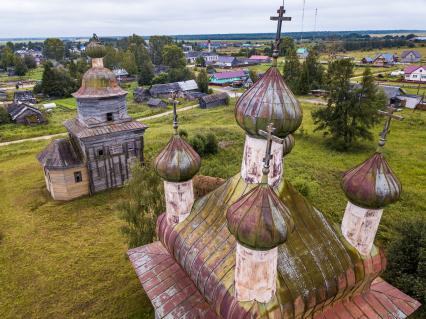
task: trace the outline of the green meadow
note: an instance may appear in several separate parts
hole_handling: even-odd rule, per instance
[[[125,190],[119,189],[81,198],[70,202],[54,202],[45,189],[43,173],[34,156],[47,145],[48,140],[0,147],[0,284],[0,318],[153,318],[152,308],[140,285],[131,265],[126,256],[126,238],[120,233],[121,221],[117,207],[119,202],[126,199]],[[342,153],[328,149],[321,134],[314,132],[310,112],[318,106],[304,103],[304,121],[296,135],[296,147],[285,160],[285,176],[298,188],[333,222],[340,223],[347,202],[339,186],[341,173],[368,158],[375,150],[376,141],[360,143],[351,153]],[[386,158],[404,186],[401,200],[385,210],[378,237],[378,243],[385,246],[389,239],[394,236],[394,228],[401,220],[425,216],[426,180],[425,172],[426,152],[426,112],[415,112],[408,110],[401,112],[406,120],[392,123],[392,131],[385,149]],[[216,155],[203,158],[201,174],[227,178],[239,172],[242,157],[244,133],[235,123],[232,106],[206,110],[196,109],[179,114],[181,128],[186,130],[190,135],[213,131],[225,147]],[[151,161],[167,142],[172,132],[171,115],[146,122],[150,126],[145,135],[146,157]],[[374,129],[376,137],[382,128],[381,124]]]

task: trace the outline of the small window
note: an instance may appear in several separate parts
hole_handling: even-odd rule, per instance
[[[113,115],[113,113],[108,113],[106,115],[108,123],[109,122],[114,120]]]
[[[104,150],[102,149],[98,149],[97,151],[97,155],[100,157],[104,156]]]
[[[79,172],[74,172],[74,175],[75,183],[79,183],[82,182],[82,176],[81,171],[77,171]]]

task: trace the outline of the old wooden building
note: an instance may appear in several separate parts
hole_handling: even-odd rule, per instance
[[[19,124],[34,125],[46,123],[46,120],[42,112],[31,104],[27,103],[12,103],[6,108],[10,116],[12,121]]]
[[[143,162],[144,141],[143,136],[147,126],[132,119],[127,112],[126,96],[127,92],[120,88],[112,71],[103,67],[103,58],[106,52],[95,36],[85,50],[87,55],[92,58],[92,67],[84,75],[81,88],[73,94],[77,101],[78,116],[64,123],[69,135],[68,140],[59,142],[55,140],[40,154],[38,158],[44,169],[47,187],[54,199],[67,200],[86,194],[91,194],[111,188],[122,186],[129,177],[132,163],[139,161]],[[52,161],[64,164],[51,166]],[[52,171],[56,173],[52,179]],[[65,178],[55,178],[60,175]]]

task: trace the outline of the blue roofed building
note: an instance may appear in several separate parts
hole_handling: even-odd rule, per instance
[[[298,59],[306,59],[309,53],[309,50],[306,48],[298,48],[296,52],[298,57],[300,58]]]

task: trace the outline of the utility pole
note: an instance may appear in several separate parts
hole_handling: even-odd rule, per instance
[[[314,30],[314,37],[316,37],[317,27],[317,18],[318,10],[316,7],[315,11],[315,15]]]
[[[302,18],[301,33],[300,41],[302,41],[303,37],[304,24],[305,8],[306,0],[303,0]]]

